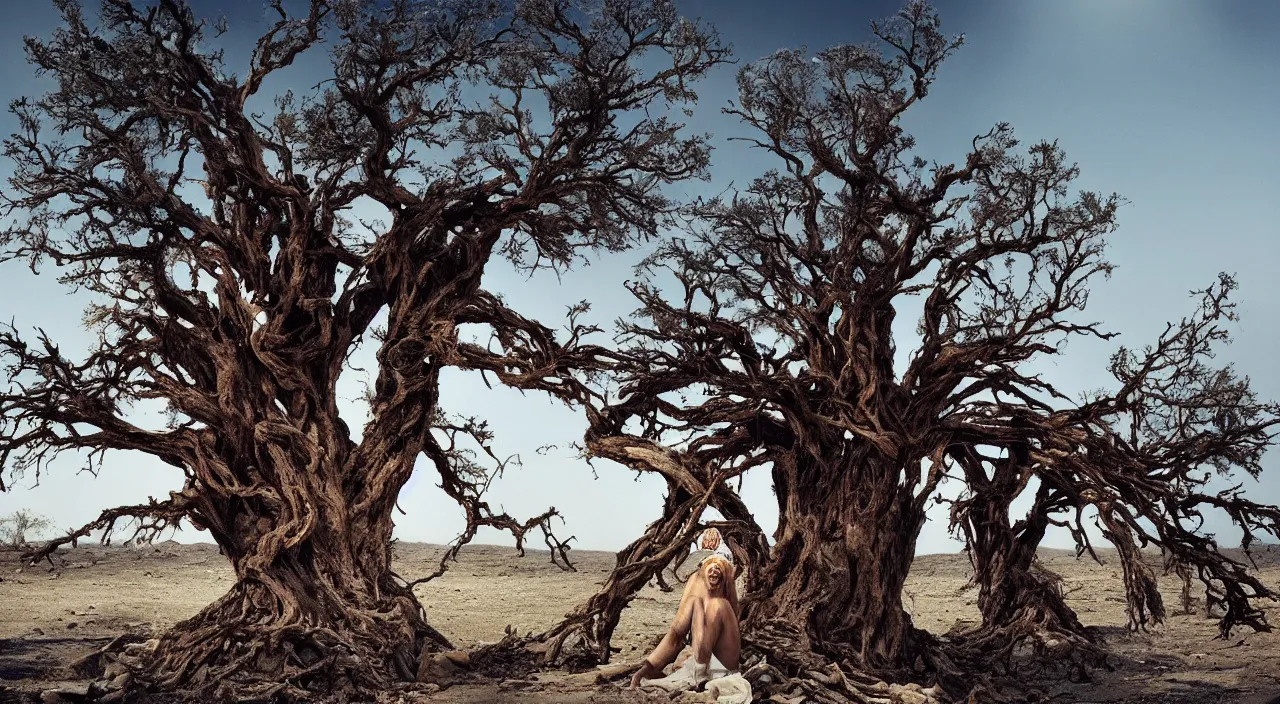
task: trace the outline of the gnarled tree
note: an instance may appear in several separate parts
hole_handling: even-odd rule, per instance
[[[1061,353],[1071,337],[1111,337],[1094,323],[1080,321],[1092,280],[1111,271],[1103,255],[1106,237],[1115,227],[1118,198],[1070,190],[1078,171],[1053,143],[1037,143],[1022,153],[1007,124],[976,137],[962,165],[930,165],[898,123],[906,110],[925,97],[940,64],[958,44],[943,37],[934,11],[913,1],[895,18],[872,26],[881,46],[839,46],[812,57],[786,50],[739,72],[740,103],[728,110],[754,131],[753,144],[779,165],[733,196],[696,205],[686,235],[664,242],[629,286],[642,305],[637,318],[623,323],[622,347],[605,356],[620,385],[618,399],[606,404],[616,428],[639,427],[626,463],[635,468],[663,472],[641,441],[680,450],[683,463],[722,481],[751,466],[770,466],[780,512],[772,553],[752,564],[752,588],[744,597],[744,637],[790,675],[810,673],[825,659],[852,673],[866,670],[899,680],[956,673],[932,637],[913,626],[900,597],[928,505],[945,475],[957,466],[991,508],[966,514],[979,527],[998,522],[1014,534],[984,537],[979,557],[1002,560],[1021,576],[989,581],[988,611],[1016,621],[1034,587],[1036,607],[1052,605],[1050,626],[1076,632],[1079,625],[1046,580],[1022,581],[1047,522],[1062,510],[1087,503],[1086,488],[1113,491],[1164,525],[1176,520],[1182,480],[1155,468],[1160,461],[1114,431],[1161,396],[1074,403],[1028,367],[1034,360]],[[905,300],[923,297],[918,348],[904,368],[897,367],[894,322]],[[1044,492],[1032,525],[1008,525],[1008,505],[1034,473],[1041,473]],[[848,677],[830,673],[828,684],[855,699]],[[1252,585],[1246,574],[1218,571],[1218,579]],[[1150,467],[1165,483],[1138,478],[1134,467]],[[1245,444],[1271,442],[1264,425]],[[1169,544],[1191,539],[1173,527]]]
[[[901,605],[901,594],[928,503],[945,473],[951,445],[1000,441],[1014,409],[973,402],[995,390],[1020,400],[1046,392],[1046,384],[1018,367],[1066,336],[1099,334],[1094,326],[1069,321],[1066,314],[1083,306],[1089,278],[1108,269],[1100,257],[1102,238],[1113,226],[1116,201],[1086,193],[1067,201],[1067,187],[1076,172],[1053,144],[1038,144],[1020,158],[1009,127],[1002,125],[976,140],[963,166],[933,166],[911,153],[914,143],[897,123],[905,111],[924,97],[940,63],[957,45],[942,35],[934,12],[914,2],[895,18],[874,28],[885,48],[838,46],[811,59],[798,52],[780,53],[741,71],[739,117],[758,134],[753,143],[781,163],[733,198],[701,204],[689,237],[669,242],[647,263],[651,271],[666,270],[684,285],[677,299],[644,279],[632,287],[648,322],[629,325],[625,393],[654,397],[680,390],[704,390],[703,400],[660,409],[663,415],[687,425],[737,424],[756,437],[746,448],[770,458],[780,514],[773,555],[764,566],[763,593],[747,608],[747,633],[772,621],[794,626],[803,642],[796,644],[861,669],[905,673],[930,650]],[[920,348],[906,370],[895,372],[893,324],[903,297],[926,293]]]
[[[1033,506],[1024,517],[1012,522],[1010,512],[1011,504],[1027,489],[1035,470],[1024,443],[1003,459],[983,456],[975,447],[960,444],[948,452],[962,472],[968,492],[952,506],[951,527],[963,536],[973,569],[972,583],[978,587],[977,603],[983,622],[977,631],[952,634],[964,637],[973,650],[989,657],[995,664],[1008,664],[1017,645],[1031,637],[1038,637],[1037,646],[1058,642],[1087,648],[1095,640],[1065,601],[1061,577],[1037,564],[1037,550],[1057,512],[1068,507],[1067,494],[1055,491],[1049,483],[1041,483],[1035,494]]]
[[[1204,489],[1214,475],[1232,479],[1239,472],[1257,480],[1263,455],[1272,444],[1280,417],[1280,405],[1258,400],[1247,381],[1230,368],[1210,365],[1215,352],[1230,339],[1225,324],[1237,319],[1230,297],[1237,284],[1224,274],[1212,288],[1194,293],[1200,299],[1194,313],[1167,327],[1155,343],[1138,352],[1121,349],[1113,356],[1110,370],[1119,387],[1113,392],[1093,394],[1082,403],[1053,414],[1018,419],[1028,441],[1010,446],[1010,455],[994,464],[991,476],[965,458],[977,455],[971,447],[954,451],[964,469],[969,493],[953,506],[953,523],[962,527],[974,565],[986,633],[971,634],[988,650],[995,632],[1003,631],[1006,646],[1036,630],[1071,637],[1087,635],[1044,574],[1033,569],[1034,553],[1049,524],[1070,528],[1082,552],[1097,558],[1082,524],[1084,506],[1094,505],[1104,537],[1115,546],[1124,575],[1131,628],[1140,629],[1164,619],[1164,608],[1153,570],[1139,548],[1154,544],[1187,576],[1194,567],[1214,602],[1224,605],[1221,622],[1224,635],[1237,625],[1270,628],[1250,601],[1273,596],[1271,591],[1219,550],[1216,542],[1198,535],[1204,509],[1223,512],[1242,528],[1242,545],[1247,549],[1257,531],[1277,536],[1277,508],[1244,500],[1237,486],[1213,494]],[[1010,525],[1008,508],[1033,475],[1041,482],[1026,517]]]
[[[23,509],[4,517],[0,517],[0,546],[18,549],[30,548],[29,539],[36,535],[42,534],[52,527],[52,522],[47,518],[36,514],[28,510]]]
[[[469,526],[532,527],[492,513],[479,496],[483,481],[437,430],[439,373],[458,361],[456,329],[481,293],[482,275],[496,251],[524,266],[562,265],[592,248],[618,249],[654,232],[672,207],[661,187],[703,173],[709,150],[663,114],[695,98],[689,84],[725,56],[712,32],[684,20],[664,0],[522,0],[509,6],[465,1],[313,0],[299,17],[272,3],[279,17],[241,67],[227,67],[214,35],[182,0],[102,2],[95,27],[71,0],[58,3],[63,23],[50,40],[27,40],[28,59],[57,83],[52,93],[13,104],[21,129],[4,143],[15,172],[4,195],[3,259],[62,266],[63,283],[96,296],[87,318],[99,337],[86,359],[71,359],[43,334],[33,341],[8,328],[0,337],[9,385],[0,396],[0,462],[7,473],[38,472],[62,453],[85,451],[95,465],[116,449],[149,452],[183,473],[185,486],[165,500],[115,510],[46,549],[131,518],[146,532],[185,520],[209,532],[233,565],[237,580],[229,594],[164,635],[142,678],[153,687],[253,697],[350,687],[365,691],[412,677],[420,651],[447,645],[389,563],[393,508],[420,455],[430,459],[453,497],[465,505]],[[367,336],[376,339],[378,368],[363,432],[354,435],[339,413],[336,385],[350,355]],[[279,95],[268,118],[263,88],[291,63],[329,48],[333,79],[308,96]],[[164,428],[143,428],[131,421],[126,409],[135,401],[163,401],[172,421]],[[347,214],[366,207],[386,221],[365,223]]]

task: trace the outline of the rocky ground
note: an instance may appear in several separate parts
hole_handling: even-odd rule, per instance
[[[63,553],[57,564],[21,569],[14,553],[0,553],[0,702],[38,700],[38,693],[61,687],[71,691],[84,684],[70,681],[66,665],[125,632],[147,636],[191,615],[226,591],[234,577],[214,546],[166,543],[138,548],[83,547]],[[1048,687],[1053,702],[1136,702],[1269,704],[1280,695],[1280,634],[1239,631],[1228,640],[1216,640],[1216,623],[1200,615],[1173,614],[1165,626],[1150,634],[1127,633],[1119,565],[1104,552],[1104,566],[1063,551],[1045,551],[1041,557],[1049,568],[1065,576],[1070,603],[1086,624],[1104,627],[1123,664],[1113,672],[1096,672],[1091,683],[1059,682]],[[612,553],[574,551],[578,572],[562,572],[544,552],[529,551],[522,559],[509,547],[469,546],[446,575],[417,589],[432,623],[462,649],[501,638],[507,625],[524,632],[545,629],[594,592],[614,563]],[[918,558],[905,590],[905,602],[918,626],[939,633],[977,617],[974,590],[964,590],[969,566],[963,555],[935,555]],[[431,696],[430,700],[453,704],[489,702],[529,702],[535,704],[611,704],[658,700],[608,684],[599,686],[554,673],[522,685],[456,685]],[[672,618],[679,595],[651,587],[642,592],[625,613],[614,642],[624,660],[638,659]],[[430,572],[443,549],[437,546],[401,543],[397,548],[397,572],[409,578]],[[1265,546],[1254,553],[1264,580],[1280,586],[1280,546]],[[1170,612],[1177,612],[1179,582],[1166,576],[1161,583]],[[1280,620],[1280,607],[1271,608],[1271,621]]]

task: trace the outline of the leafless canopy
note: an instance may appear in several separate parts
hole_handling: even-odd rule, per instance
[[[586,452],[663,476],[669,487],[663,515],[625,552],[599,595],[546,636],[544,653],[557,659],[576,636],[579,653],[603,660],[622,605],[698,530],[698,514],[711,505],[748,571],[744,634],[782,695],[862,702],[863,670],[898,679],[936,678],[954,695],[964,683],[945,648],[911,623],[900,597],[927,506],[948,474],[967,484],[952,517],[968,539],[983,597],[984,628],[962,644],[1006,643],[1043,629],[1079,634],[1079,624],[1032,559],[1048,525],[1068,525],[1087,551],[1082,512],[1090,504],[1122,557],[1135,626],[1164,613],[1138,546],[1155,542],[1181,575],[1199,574],[1224,623],[1266,627],[1252,599],[1272,594],[1198,529],[1202,509],[1225,510],[1245,531],[1280,534],[1280,510],[1207,489],[1204,469],[1257,475],[1280,409],[1255,398],[1246,379],[1210,361],[1233,316],[1228,276],[1203,293],[1200,308],[1145,350],[1115,355],[1116,390],[1073,401],[1032,370],[1032,363],[1064,353],[1067,340],[1112,335],[1083,316],[1092,284],[1110,273],[1104,242],[1117,225],[1118,197],[1073,190],[1078,170],[1051,141],[1022,147],[1004,123],[975,138],[960,164],[927,162],[900,124],[960,42],[945,36],[933,8],[917,0],[873,29],[874,43],[778,53],[741,69],[734,114],[753,135],[746,140],[772,169],[724,197],[694,203],[628,285],[641,307],[611,347],[591,343],[582,305],[572,310],[567,339],[482,288],[482,273],[496,251],[523,267],[564,266],[585,250],[621,248],[676,221],[661,186],[705,174],[709,149],[666,114],[695,98],[689,83],[726,57],[711,31],[679,18],[668,2],[523,0],[512,7],[460,1],[312,0],[307,15],[282,18],[257,45],[241,78],[227,70],[205,27],[177,0],[142,9],[125,0],[105,0],[98,28],[63,1],[64,26],[50,41],[29,40],[31,61],[58,81],[51,95],[14,104],[22,128],[5,146],[17,169],[6,195],[5,258],[60,264],[66,283],[98,296],[87,318],[100,337],[86,360],[69,360],[49,338],[0,333],[11,386],[0,398],[0,459],[8,472],[35,469],[67,451],[143,450],[183,470],[187,485],[166,500],[102,516],[100,525],[128,514],[207,527],[237,567],[234,591],[165,638],[150,674],[159,687],[228,685],[257,695],[348,683],[370,688],[409,674],[422,646],[444,645],[388,562],[394,498],[424,454],[468,515],[467,540],[481,524],[523,533],[549,524],[553,511],[526,522],[491,512],[481,496],[488,476],[455,442],[470,435],[499,469],[481,421],[449,418],[438,409],[438,375],[448,365],[482,371],[513,387],[544,391],[586,408]],[[368,336],[378,345],[369,421],[356,438],[338,414],[336,384],[352,352]],[[301,53],[330,44],[334,79],[310,95],[279,94],[268,112],[262,94]],[[756,466],[771,471],[781,516],[772,548],[730,481]],[[173,421],[162,430],[137,427],[124,413],[131,402],[164,401]],[[894,323],[914,303],[921,307],[913,355],[900,365]],[[458,325],[490,325],[494,345],[458,341]],[[1036,480],[1032,513],[1011,523],[1008,506]],[[353,212],[366,204],[387,222],[358,222]]]
[[[1134,545],[1153,542],[1198,572],[1227,613],[1222,625],[1264,626],[1250,600],[1272,594],[1188,521],[1202,508],[1223,508],[1246,529],[1276,533],[1275,509],[1203,490],[1202,467],[1257,474],[1260,456],[1272,442],[1278,407],[1255,399],[1246,379],[1210,363],[1214,346],[1225,340],[1232,280],[1226,276],[1204,293],[1198,310],[1140,353],[1121,349],[1110,366],[1119,388],[1080,400],[1069,398],[1031,368],[1034,362],[1063,354],[1070,339],[1114,337],[1084,315],[1091,285],[1112,272],[1104,251],[1121,203],[1118,197],[1073,189],[1078,169],[1052,141],[1022,147],[1004,123],[976,137],[961,164],[938,164],[922,158],[899,119],[926,96],[939,66],[961,43],[943,36],[935,11],[914,1],[895,17],[873,25],[875,44],[834,47],[814,55],[782,51],[739,71],[739,102],[727,110],[750,129],[749,143],[777,166],[729,195],[693,204],[680,234],[664,241],[628,285],[642,307],[624,322],[616,348],[558,346],[529,326],[505,363],[489,365],[508,384],[548,388],[531,370],[609,369],[616,394],[558,381],[561,393],[591,405],[587,451],[666,478],[669,489],[663,517],[621,557],[614,581],[575,616],[590,650],[607,658],[606,602],[625,602],[632,594],[617,580],[644,565],[647,579],[661,569],[663,535],[679,541],[698,495],[724,514],[750,552],[750,588],[744,597],[746,638],[791,674],[811,672],[826,658],[846,668],[918,679],[921,660],[951,688],[957,668],[901,609],[901,593],[927,506],[948,474],[967,484],[954,516],[969,539],[984,597],[984,630],[967,643],[985,647],[1049,630],[1087,638],[1049,576],[1033,568],[1035,549],[1050,524],[1069,525],[1086,550],[1082,508],[1094,502],[1123,557],[1136,621],[1159,612]],[[770,468],[781,517],[772,550],[728,481],[755,467]],[[916,300],[921,309],[913,355],[900,365],[894,323]],[[1011,523],[1008,506],[1035,479],[1040,483],[1032,515]]]
[[[15,172],[4,195],[3,259],[58,265],[64,285],[95,295],[85,320],[99,336],[86,358],[74,359],[41,333],[33,339],[9,327],[0,336],[9,385],[0,396],[0,462],[7,475],[39,471],[64,453],[86,454],[93,469],[114,449],[151,453],[184,473],[185,487],[162,501],[104,514],[96,528],[132,514],[160,528],[183,519],[209,531],[234,564],[239,581],[231,593],[163,640],[150,680],[158,686],[293,689],[349,683],[372,686],[411,673],[423,643],[445,641],[426,625],[413,594],[388,569],[395,498],[424,454],[466,512],[469,537],[480,524],[522,532],[548,522],[553,512],[525,524],[492,512],[480,497],[486,476],[451,451],[451,437],[479,426],[446,418],[437,406],[440,369],[458,363],[456,325],[504,305],[481,289],[482,273],[496,251],[524,267],[565,266],[583,251],[620,248],[655,233],[674,208],[662,186],[704,174],[709,149],[671,116],[695,98],[690,83],[725,56],[713,32],[679,17],[666,0],[521,0],[512,4],[446,0],[312,0],[299,16],[272,2],[278,17],[244,62],[227,60],[218,48],[223,26],[201,22],[182,0],[103,0],[95,24],[73,0],[58,0],[63,22],[50,39],[27,39],[29,61],[56,82],[52,93],[12,104],[21,129],[4,143]],[[354,434],[338,413],[336,383],[360,343],[376,344],[378,367],[363,431]],[[328,48],[333,76],[309,93],[277,92],[300,56]],[[163,402],[171,420],[162,428],[144,428],[129,419],[132,403]],[[256,644],[283,639],[295,647],[263,654]]]

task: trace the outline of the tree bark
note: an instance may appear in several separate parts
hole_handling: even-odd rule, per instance
[[[782,510],[772,559],[765,567],[761,582],[766,593],[749,594],[744,609],[745,633],[768,628],[769,622],[783,621],[799,631],[809,650],[876,672],[910,670],[918,653],[916,631],[902,604],[902,593],[925,514],[897,484],[899,466],[886,460],[843,472],[843,488],[835,490],[809,478],[818,475],[811,471],[789,471],[785,466],[775,467],[775,481]]]
[[[297,697],[309,691],[370,691],[413,679],[420,653],[425,649],[449,649],[449,642],[427,624],[424,611],[410,589],[392,571],[386,537],[391,532],[389,513],[375,524],[357,527],[330,513],[319,520],[319,526],[303,539],[276,552],[269,545],[273,520],[264,512],[254,512],[245,501],[236,523],[258,528],[234,541],[215,533],[235,569],[237,581],[228,593],[192,618],[178,624],[162,636],[153,658],[145,665],[142,681],[154,689],[196,691],[218,699],[248,695]],[[323,504],[322,494],[310,494],[305,499]],[[272,551],[275,557],[264,564],[261,557]]]
[[[983,620],[982,628],[989,630],[1007,628],[1019,623],[1043,630],[1088,637],[1076,614],[1065,602],[1061,589],[1061,578],[1036,564],[1036,552],[1049,523],[1049,515],[1041,510],[1038,503],[1025,519],[1011,526],[1009,509],[1011,496],[979,496],[972,500],[966,510],[969,553],[979,591],[978,604]]]
[[[1113,543],[1121,564],[1126,593],[1126,610],[1129,628],[1134,631],[1146,631],[1148,624],[1161,624],[1165,621],[1166,613],[1154,571],[1147,565],[1141,550],[1128,526],[1122,523],[1119,514],[1125,513],[1125,507],[1105,498],[1096,503],[1099,518],[1102,523],[1104,537]]]

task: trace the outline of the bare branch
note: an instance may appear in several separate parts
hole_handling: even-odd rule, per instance
[[[34,564],[42,560],[49,560],[64,545],[78,546],[78,541],[97,531],[101,531],[100,541],[105,545],[110,544],[119,522],[125,521],[133,531],[122,544],[149,543],[166,531],[176,530],[188,515],[189,508],[187,496],[174,492],[167,501],[157,501],[153,498],[146,504],[114,508],[103,511],[96,520],[72,531],[65,536],[44,542],[39,548],[23,554],[24,563]]]
[[[498,254],[524,267],[565,267],[595,251],[623,249],[655,235],[677,208],[666,187],[706,173],[709,146],[672,117],[696,100],[692,84],[728,57],[712,29],[681,18],[669,0],[521,0],[510,6],[461,0],[320,0],[269,3],[273,20],[246,55],[248,69],[237,75],[224,62],[223,23],[207,26],[183,0],[104,0],[92,24],[75,2],[57,2],[61,23],[50,37],[26,40],[28,61],[52,80],[52,92],[12,103],[18,130],[3,143],[13,173],[0,197],[0,260],[57,266],[62,282],[93,297],[85,322],[98,336],[84,360],[71,360],[41,333],[34,343],[11,327],[0,331],[6,385],[0,389],[0,491],[29,468],[39,476],[60,453],[84,452],[95,471],[108,450],[141,450],[183,471],[182,504],[144,508],[168,522],[180,514],[210,532],[237,572],[233,592],[165,637],[146,673],[156,690],[189,689],[208,699],[308,698],[307,688],[383,691],[391,681],[412,679],[423,649],[449,647],[389,565],[395,501],[422,454],[435,462],[445,489],[467,512],[469,528],[451,554],[483,524],[512,532],[520,549],[535,526],[566,570],[570,543],[552,532],[554,509],[522,523],[482,499],[490,476],[464,463],[444,436],[484,431],[477,423],[450,424],[438,413],[439,376],[446,367],[506,368],[508,359],[459,347],[456,328],[480,316],[513,326],[498,333],[533,360],[506,378],[517,386],[569,370],[585,358],[558,359],[535,322],[511,315],[483,291],[483,274]],[[358,438],[338,412],[336,389],[352,353],[367,337],[376,337],[378,367],[370,396],[370,419]],[[331,59],[332,77],[309,90],[264,97],[272,75],[322,52]],[[163,403],[166,427],[148,430],[128,421],[131,404]],[[380,205],[383,221],[353,221],[349,209]]]

